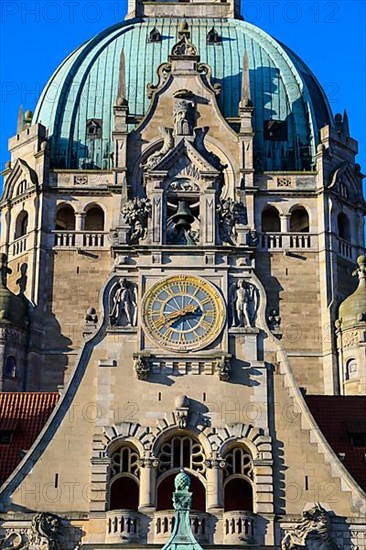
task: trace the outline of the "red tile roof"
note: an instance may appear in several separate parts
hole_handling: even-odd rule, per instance
[[[12,438],[10,443],[0,443],[0,485],[6,480],[22,459],[22,451],[29,450],[51,414],[59,398],[58,392],[2,392],[0,395],[0,431],[12,432]]]
[[[345,453],[343,463],[357,483],[366,491],[366,446],[358,447],[353,446],[351,442],[351,434],[362,433],[366,433],[366,396],[318,396],[310,395],[305,397],[306,401],[313,416],[330,445],[336,453]]]

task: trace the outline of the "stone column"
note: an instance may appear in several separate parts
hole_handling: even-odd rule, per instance
[[[215,199],[216,195],[216,190],[213,188],[209,188],[201,195],[200,202],[200,244],[205,246],[206,245],[211,246],[215,245],[215,241],[216,225],[215,221],[216,219],[216,203]]]
[[[207,510],[210,511],[223,508],[223,469],[225,466],[225,461],[220,457],[216,456],[211,458],[206,461],[207,469]]]
[[[282,214],[280,216],[280,220],[281,226],[280,228],[282,233],[288,233],[289,231],[289,224],[290,214]]]
[[[140,472],[140,479],[139,502],[139,510],[143,510],[149,508],[154,508],[156,504],[156,477],[157,469],[159,462],[155,457],[146,457],[139,460]]]
[[[81,213],[75,213],[75,230],[78,231],[83,231],[84,229],[85,212]]]

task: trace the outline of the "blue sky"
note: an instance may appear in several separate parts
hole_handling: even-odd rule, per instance
[[[295,1],[269,0],[265,1],[242,1],[242,13],[244,18],[262,28],[293,49],[310,67],[324,87],[334,113],[341,112],[346,108],[349,114],[351,133],[359,142],[360,153],[357,160],[366,173],[366,81],[365,55],[366,49],[366,0],[341,0],[333,2],[326,0],[299,0]],[[3,0],[1,4],[1,31],[0,46],[1,70],[0,74],[1,88],[0,114],[1,118],[0,159],[2,169],[9,156],[7,149],[7,139],[15,134],[18,109],[21,103],[25,109],[34,110],[38,96],[50,76],[59,64],[72,50],[104,28],[124,19],[127,3],[114,0],[58,0],[24,1],[20,2]]]

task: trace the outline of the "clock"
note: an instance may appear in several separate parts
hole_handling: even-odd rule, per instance
[[[183,352],[201,349],[212,343],[222,330],[226,319],[225,303],[218,289],[211,283],[200,277],[188,275],[175,275],[158,282],[151,287],[145,294],[142,305],[143,326],[147,335],[152,342],[173,351]]]

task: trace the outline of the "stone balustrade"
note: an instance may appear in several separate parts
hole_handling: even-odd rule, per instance
[[[131,510],[125,510],[116,510],[108,511],[106,517],[106,543],[128,543],[137,541],[141,535],[141,514]]]
[[[354,259],[353,248],[352,244],[348,241],[338,237],[338,253],[342,256],[348,259]]]
[[[276,250],[298,250],[296,251],[305,250],[317,250],[317,238],[315,234],[309,233],[262,233],[260,236],[260,247],[263,249]]]
[[[166,511],[159,511],[154,513],[155,538],[154,542],[158,544],[166,542],[169,538],[173,530],[175,521],[175,511],[171,510]],[[200,543],[208,543],[209,527],[209,515],[203,512],[196,512],[192,511],[190,514],[190,519],[192,531],[196,539]]]
[[[254,528],[255,530],[255,517],[253,513],[242,511],[232,511],[223,513],[223,544],[251,544],[255,543]]]
[[[27,237],[26,235],[19,238],[14,241],[13,242],[10,247],[10,253],[13,257],[21,254],[25,252],[27,247]]]
[[[100,231],[56,231],[58,230],[52,232],[54,236],[54,247],[69,247],[100,248],[105,246],[107,239],[106,240],[107,233]]]

